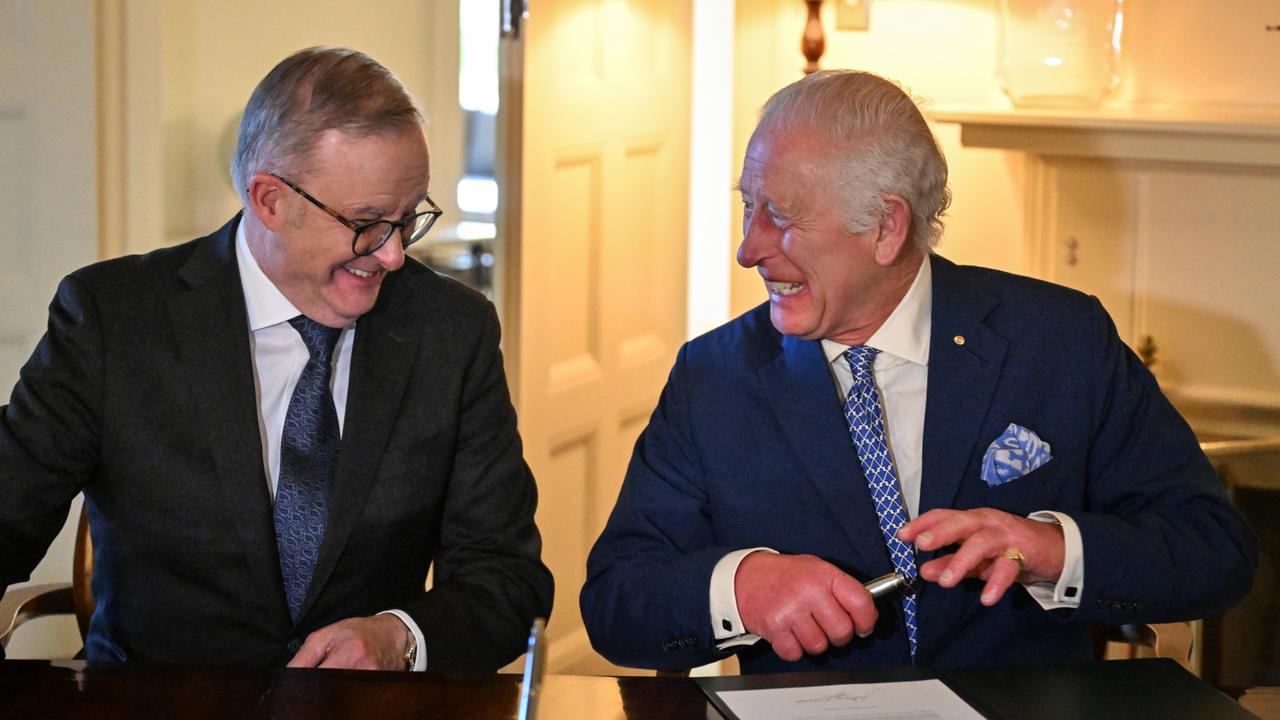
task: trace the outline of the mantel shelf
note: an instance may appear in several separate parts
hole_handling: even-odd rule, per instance
[[[1046,156],[1066,156],[1117,160],[1182,162],[1280,168],[1280,109],[1268,108],[1213,112],[1181,109],[1105,109],[1092,111],[954,108],[938,108],[928,114],[936,122],[960,124],[962,142],[965,146],[1020,151]]]

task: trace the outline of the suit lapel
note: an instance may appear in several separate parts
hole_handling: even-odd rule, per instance
[[[1006,340],[984,325],[983,321],[996,305],[996,300],[980,289],[966,283],[954,264],[935,256],[932,260],[933,286],[933,304],[922,466],[921,512],[951,506],[958,492],[996,388],[1007,348]]]
[[[238,217],[198,246],[178,274],[190,287],[169,301],[169,314],[180,362],[204,427],[228,514],[243,543],[255,587],[275,591],[250,594],[261,599],[264,611],[288,619],[275,546],[270,497],[265,474],[244,298],[235,259],[234,239]]]
[[[330,576],[360,515],[377,476],[383,454],[402,401],[421,333],[421,323],[409,304],[411,278],[402,277],[397,273],[385,278],[375,308],[357,321],[350,373],[343,433],[335,482],[330,499],[330,513],[311,584],[298,616],[304,617]]]
[[[950,508],[959,490],[997,386],[1007,347],[1006,340],[983,324],[997,301],[982,289],[966,283],[957,266],[937,256],[931,257],[933,282],[931,334],[923,444],[920,513],[937,508]],[[919,643],[925,659],[942,641],[962,607],[947,599],[955,596],[930,583],[923,583],[918,598]],[[939,551],[917,551],[918,565],[937,557]]]
[[[848,539],[842,548],[851,553],[860,569],[866,572],[887,571],[891,564],[884,543],[866,543],[868,527],[876,528],[878,538],[878,521],[848,430],[833,381],[820,343],[783,335],[781,353],[758,370],[762,392],[784,433],[829,511]]]

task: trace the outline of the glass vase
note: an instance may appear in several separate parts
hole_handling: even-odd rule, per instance
[[[1094,107],[1118,84],[1119,59],[1123,26],[1123,0],[1000,0],[999,70],[1003,89],[1016,107]]]

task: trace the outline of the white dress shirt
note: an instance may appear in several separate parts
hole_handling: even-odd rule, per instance
[[[260,437],[264,453],[264,466],[271,498],[274,503],[279,475],[282,433],[289,402],[297,382],[310,356],[302,337],[287,321],[301,314],[264,273],[249,249],[241,221],[236,233],[236,257],[246,306],[257,400]],[[341,435],[343,430],[352,352],[356,328],[355,324],[343,329],[339,337],[331,377],[331,389]],[[399,610],[387,610],[403,621],[417,641],[418,652],[415,670],[426,670],[426,646],[421,630],[408,614]]]
[[[886,439],[898,476],[907,513],[912,520],[918,515],[921,491],[923,437],[927,392],[932,310],[931,264],[926,260],[921,265],[911,286],[898,305],[866,344],[880,350],[874,362],[873,375],[884,406]],[[768,548],[748,548],[726,554],[713,569],[710,587],[711,624],[720,648],[756,642],[760,636],[745,632],[738,611],[734,584],[737,568],[745,556],[755,550],[774,551]],[[1065,543],[1064,571],[1057,583],[1029,583],[1023,585],[1044,609],[1078,607],[1083,581],[1082,542],[1078,527],[1067,515],[1050,511],[1037,511],[1030,518],[1062,524]],[[849,347],[827,340],[821,340],[839,402],[843,403],[852,387],[852,371],[843,354]]]

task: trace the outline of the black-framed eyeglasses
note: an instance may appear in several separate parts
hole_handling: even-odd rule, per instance
[[[400,234],[403,248],[407,248],[426,234],[444,212],[428,196],[424,195],[428,209],[403,218],[399,221],[381,220],[360,224],[353,221],[321,202],[290,180],[274,173],[269,174],[284,183],[315,206],[354,232],[352,250],[354,255],[359,256],[369,255],[381,248],[398,228]]]

